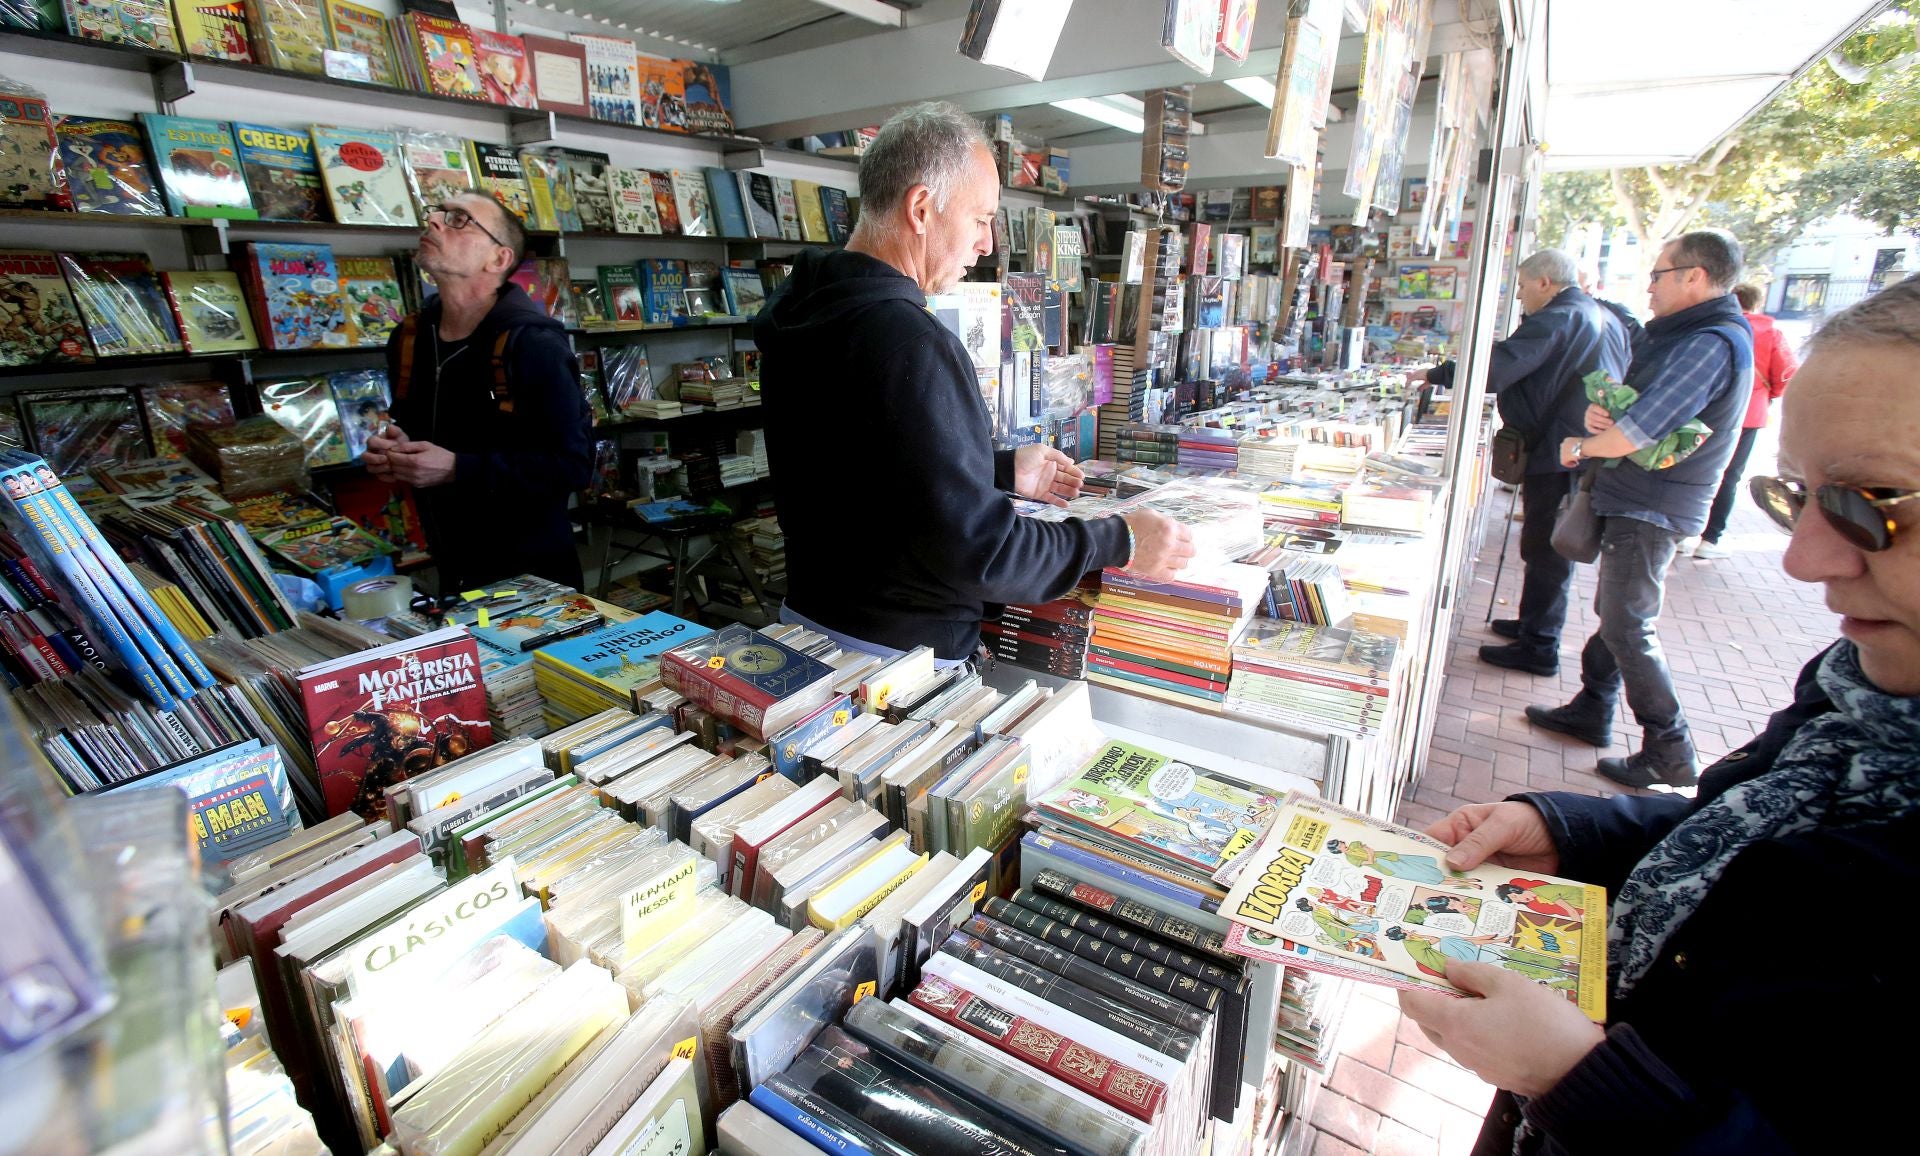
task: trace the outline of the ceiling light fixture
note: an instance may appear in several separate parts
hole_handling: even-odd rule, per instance
[[[1270,80],[1259,77],[1239,77],[1224,81],[1229,87],[1270,110],[1274,105],[1276,92],[1274,83]]]
[[[1052,106],[1070,112],[1137,134],[1145,132],[1144,104],[1136,98],[1122,95],[1091,98],[1076,98],[1050,102]]]

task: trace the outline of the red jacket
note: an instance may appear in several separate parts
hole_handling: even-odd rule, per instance
[[[1768,423],[1769,402],[1780,397],[1798,368],[1798,362],[1785,336],[1777,330],[1773,317],[1758,313],[1745,313],[1753,331],[1754,361],[1753,391],[1742,429],[1764,428]]]

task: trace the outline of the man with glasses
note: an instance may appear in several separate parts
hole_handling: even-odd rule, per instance
[[[1687,233],[1663,247],[1650,274],[1651,321],[1637,344],[1625,383],[1637,390],[1638,400],[1615,419],[1599,406],[1588,407],[1588,437],[1568,437],[1561,443],[1562,464],[1593,471],[1592,506],[1603,522],[1595,610],[1601,624],[1582,650],[1582,691],[1565,707],[1527,707],[1530,722],[1602,747],[1610,745],[1613,713],[1622,690],[1644,732],[1642,748],[1627,758],[1600,758],[1599,774],[1631,787],[1691,785],[1697,778],[1693,745],[1655,629],[1663,598],[1664,579],[1681,540],[1701,532],[1723,472],[1735,449],[1752,384],[1752,332],[1731,292],[1742,269],[1742,248],[1732,236],[1714,229]],[[1648,470],[1625,458],[1696,418],[1712,431],[1694,453],[1663,469]]]
[[[589,422],[576,362],[561,322],[548,317],[510,277],[523,259],[527,236],[521,222],[488,194],[470,190],[428,210],[416,256],[419,266],[434,278],[438,293],[396,330],[386,349],[394,400],[389,425],[370,440],[363,460],[373,477],[414,486],[443,594],[469,589],[496,579],[528,572],[578,589],[584,580],[567,511],[569,495],[588,484],[590,468]]]

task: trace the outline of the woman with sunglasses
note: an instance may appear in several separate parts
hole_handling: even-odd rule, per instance
[[[1557,995],[1490,965],[1448,962],[1446,977],[1479,999],[1403,992],[1401,1008],[1458,1061],[1498,1088],[1476,1154],[1868,1152],[1907,1129],[1903,1110],[1912,1063],[1875,1058],[1907,1048],[1920,1024],[1908,974],[1883,953],[1857,951],[1858,937],[1822,942],[1834,896],[1869,879],[1889,914],[1920,887],[1920,501],[1920,392],[1912,373],[1920,348],[1920,276],[1884,290],[1827,322],[1786,399],[1778,478],[1755,479],[1752,490],[1765,510],[1793,535],[1783,561],[1789,577],[1823,585],[1843,637],[1802,670],[1792,704],[1775,714],[1763,734],[1703,774],[1697,798],[1531,794],[1458,809],[1429,830],[1454,846],[1447,865],[1462,870],[1487,862],[1601,883],[1608,888],[1609,1023],[1597,1026]]]

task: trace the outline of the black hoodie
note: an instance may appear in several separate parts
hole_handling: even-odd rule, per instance
[[[856,638],[901,650],[928,644],[942,660],[968,657],[978,640],[978,624],[991,604],[1043,601],[1063,596],[1090,570],[1126,563],[1127,530],[1119,518],[1040,522],[1013,514],[1011,452],[994,452],[989,419],[966,348],[934,319],[915,281],[877,259],[857,252],[807,250],[758,316],[753,335],[760,351],[769,461],[788,556],[789,604],[798,614]]]
[[[416,492],[443,594],[527,572],[579,589],[582,573],[567,509],[570,494],[586,487],[590,473],[589,416],[584,403],[577,364],[561,322],[548,317],[517,284],[507,283],[485,319],[466,342],[441,344],[434,333],[442,308],[436,296],[421,311],[407,396],[392,406],[392,418],[412,440],[431,442],[457,455],[453,481]],[[514,330],[505,354],[513,406],[507,411],[493,399],[493,347],[497,334]],[[399,333],[386,348],[390,380],[399,382]],[[445,380],[439,381],[436,364],[445,361]]]

